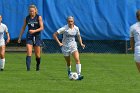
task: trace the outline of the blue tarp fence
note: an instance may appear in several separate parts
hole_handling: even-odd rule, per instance
[[[71,15],[74,16],[75,20],[75,24],[79,27],[81,34],[82,38],[85,40],[129,40],[129,27],[136,22],[136,19],[135,14],[138,9],[140,9],[140,0],[0,0],[0,13],[3,17],[3,23],[7,25],[10,33],[11,39],[17,39],[23,24],[23,21],[28,14],[28,6],[32,4],[34,4],[37,6],[39,14],[43,17],[44,27],[44,31],[42,31],[42,38],[45,39],[53,39],[52,34],[59,28],[67,24],[66,20],[67,16]],[[25,39],[27,28],[23,36],[23,39]]]

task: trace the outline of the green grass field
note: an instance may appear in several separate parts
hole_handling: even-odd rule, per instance
[[[80,57],[82,65],[82,73],[84,76],[84,80],[80,81],[71,81],[68,79],[66,70],[65,61],[62,54],[42,54],[42,57],[41,70],[38,72],[35,71],[35,59],[34,54],[32,58],[31,71],[27,72],[26,70],[25,63],[25,58],[26,54],[24,53],[6,53],[6,64],[5,71],[1,72],[0,73],[0,93],[140,93],[140,74],[137,70],[134,62],[133,61],[133,55],[131,54],[126,54],[128,55],[122,54],[80,54]],[[75,71],[75,64],[73,60],[72,70]]]

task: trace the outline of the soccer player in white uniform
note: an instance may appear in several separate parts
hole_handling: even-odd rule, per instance
[[[4,32],[6,32],[7,38],[6,44],[10,42],[10,36],[9,35],[7,26],[5,24],[1,23],[2,21],[2,17],[0,14],[0,70],[3,71],[4,70],[5,62],[5,43],[4,36]]]
[[[82,40],[80,34],[79,29],[78,27],[74,25],[74,18],[71,16],[70,15],[67,19],[68,24],[61,28],[57,30],[58,31],[54,33],[53,36],[55,40],[56,40],[59,45],[59,46],[63,47],[61,48],[63,55],[64,53],[64,57],[67,63],[68,77],[71,72],[71,64],[70,55],[72,54],[75,60],[76,64],[76,70],[79,77],[78,80],[84,79],[83,78],[83,76],[81,74],[81,66],[79,57],[79,53],[77,49],[77,44],[75,40],[75,36],[77,36],[81,46],[84,48],[85,48],[85,46],[82,42]],[[57,36],[60,34],[64,34],[63,35],[62,43],[60,42]]]
[[[138,10],[136,14],[136,15],[138,22],[137,22],[130,27],[130,38],[131,36],[130,40],[130,44],[131,48],[128,50],[134,50],[134,60],[136,61],[136,65],[138,69],[139,73],[140,71],[140,10]]]

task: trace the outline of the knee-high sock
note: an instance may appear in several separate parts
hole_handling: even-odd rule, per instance
[[[81,64],[76,64],[76,70],[78,75],[82,74],[81,73]]]
[[[37,64],[35,65],[39,66],[41,61],[41,58],[36,58],[36,59]]]
[[[5,65],[5,58],[1,59],[0,60],[0,69],[4,69]]]
[[[1,59],[1,69],[4,69],[5,65],[5,58]]]
[[[27,70],[31,70],[30,69],[31,57],[32,56],[26,56],[26,64]]]
[[[71,71],[71,65],[69,66],[67,66],[67,71]]]

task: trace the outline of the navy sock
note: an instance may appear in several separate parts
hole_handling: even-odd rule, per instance
[[[40,62],[41,62],[41,58],[36,58],[36,62],[37,62],[36,66],[36,70],[39,70]]]
[[[40,65],[41,58],[36,58],[37,65]]]
[[[26,56],[26,65],[28,72],[30,69],[31,57],[32,56]]]

